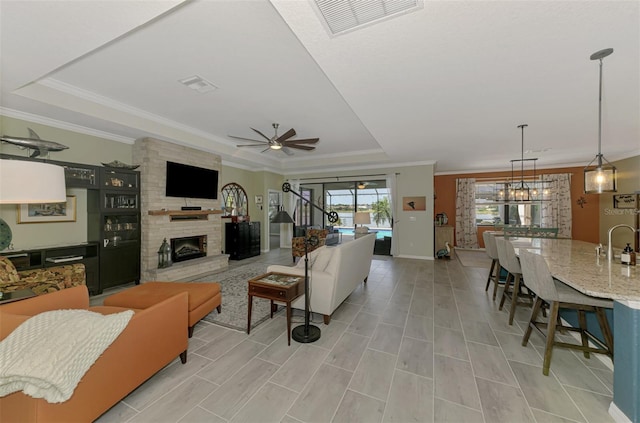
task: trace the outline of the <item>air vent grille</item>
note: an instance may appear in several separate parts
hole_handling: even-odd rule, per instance
[[[368,24],[413,10],[419,8],[423,5],[420,0],[315,0],[316,5],[326,24],[331,34],[336,35],[353,30],[364,25]]]
[[[189,88],[194,90],[200,93],[207,93],[218,88],[210,82],[198,75],[195,75],[190,77],[179,80],[179,82],[183,84]]]

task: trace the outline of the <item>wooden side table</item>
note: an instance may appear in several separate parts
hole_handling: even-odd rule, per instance
[[[286,303],[288,345],[290,345],[291,335],[291,302],[304,293],[304,276],[293,275],[275,272],[269,272],[248,281],[248,317],[247,334],[250,334],[252,309],[252,301],[254,296],[271,300],[271,319],[275,308],[274,301],[282,302]]]

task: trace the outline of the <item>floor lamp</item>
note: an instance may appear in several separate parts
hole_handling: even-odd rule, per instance
[[[308,274],[308,245],[312,246],[317,245],[318,241],[317,237],[308,237],[307,229],[305,229],[305,274],[304,278],[305,284],[305,320],[304,325],[299,325],[292,330],[292,338],[299,343],[309,343],[314,342],[320,338],[321,334],[320,328],[309,323],[310,309],[309,279]],[[309,200],[305,198],[300,194],[292,190],[290,184],[286,182],[282,186],[282,191],[291,193],[317,209],[327,216],[329,223],[335,223],[340,219],[336,211],[328,212],[314,204]]]

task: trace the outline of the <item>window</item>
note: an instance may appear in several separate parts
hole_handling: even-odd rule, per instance
[[[484,183],[480,183],[476,182],[476,226],[501,225],[532,226],[540,226],[541,218],[540,203],[536,202],[510,202],[496,200],[500,195],[499,191],[507,189],[507,184],[502,185],[496,182]]]
[[[222,188],[222,202],[223,212],[225,216],[232,215],[232,216],[236,215],[243,216],[247,214],[247,197],[246,193],[242,187],[235,183],[229,183]]]

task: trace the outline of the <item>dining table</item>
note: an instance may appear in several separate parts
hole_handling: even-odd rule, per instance
[[[614,364],[613,400],[609,408],[609,413],[616,422],[640,422],[640,267],[621,264],[619,257],[614,257],[610,260],[599,252],[603,250],[601,245],[578,240],[546,238],[509,238],[518,254],[522,248],[543,256],[553,277],[580,292],[587,295],[614,300],[613,316]]]

